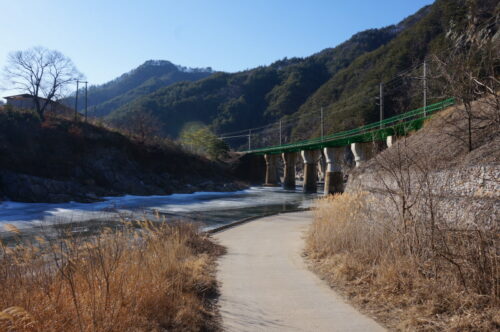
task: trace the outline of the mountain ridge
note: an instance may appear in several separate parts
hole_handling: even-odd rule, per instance
[[[407,26],[414,25],[414,15],[403,20],[396,25],[392,25],[378,29],[369,29],[355,34],[348,40],[335,47],[326,49],[304,58],[285,58],[274,62],[267,66],[263,66],[234,73],[217,72],[207,78],[191,83],[181,82],[158,90],[124,105],[111,113],[107,118],[113,123],[119,125],[127,121],[127,116],[137,110],[147,109],[153,112],[164,123],[163,133],[168,136],[177,137],[184,124],[191,122],[201,122],[211,125],[213,129],[219,132],[242,128],[237,123],[243,123],[245,128],[264,124],[294,113],[306,100],[334,74],[347,66],[360,55],[374,50],[396,37]],[[424,7],[417,15],[423,15],[428,7]],[[256,117],[257,109],[262,113]]]
[[[325,49],[306,58],[284,58],[271,64],[235,73],[217,72],[196,82],[180,82],[154,91],[116,109],[107,116],[107,120],[117,125],[130,121],[132,113],[145,110],[152,113],[160,122],[163,135],[176,138],[186,125],[192,122],[202,122],[218,133],[237,131],[276,123],[280,120],[298,119],[293,128],[285,128],[283,134],[287,140],[307,138],[318,135],[319,126],[314,123],[321,107],[325,112],[325,132],[330,132],[348,129],[378,120],[379,112],[377,102],[379,83],[389,80],[403,70],[420,63],[430,54],[442,52],[450,46],[445,36],[453,26],[458,27],[467,19],[468,9],[466,0],[438,0],[433,4],[425,7],[396,24],[377,29],[370,29],[354,34],[351,38],[335,47]],[[398,91],[390,91],[385,101],[387,117],[421,106],[421,96],[411,97],[402,86]],[[493,0],[479,0],[478,5],[492,15],[495,4]],[[406,100],[404,105],[396,105],[397,98]],[[244,143],[243,139],[230,144],[236,146]],[[430,97],[429,102],[435,101]]]
[[[88,105],[91,115],[99,117],[105,116],[115,109],[137,98],[152,92],[160,88],[182,81],[195,81],[211,75],[215,72],[210,67],[204,68],[191,68],[178,65],[166,60],[148,60],[139,66],[125,73],[110,81],[100,85],[90,86],[88,90]],[[74,97],[70,97],[64,101],[69,105],[74,106]],[[83,103],[79,103],[79,111],[82,111],[84,107]],[[80,96],[84,92],[80,89]]]

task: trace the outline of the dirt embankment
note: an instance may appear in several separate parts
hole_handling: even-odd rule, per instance
[[[54,202],[77,201],[86,202],[95,201],[99,197],[129,194],[138,195],[162,195],[178,192],[187,193],[197,191],[231,191],[244,187],[228,174],[226,166],[186,152],[168,140],[141,143],[101,126],[55,118],[42,122],[32,113],[12,112],[0,112],[0,199],[30,202]]]
[[[397,144],[390,149],[383,151],[360,168],[352,171],[345,192],[352,192],[368,191],[376,198],[385,201],[379,206],[391,206],[389,191],[407,191],[406,196],[418,204],[425,195],[433,199],[440,217],[450,223],[465,225],[473,223],[482,227],[493,227],[499,218],[500,204],[500,124],[493,119],[498,118],[497,110],[492,109],[490,105],[477,102],[474,109],[474,120],[472,124],[472,139],[474,150],[468,151],[467,123],[460,107],[453,107],[437,115],[427,123],[423,129],[406,138],[399,139]]]

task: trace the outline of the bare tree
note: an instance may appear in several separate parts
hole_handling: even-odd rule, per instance
[[[16,51],[9,54],[4,71],[5,79],[12,85],[9,88],[18,90],[33,96],[34,107],[41,119],[44,120],[44,114],[48,106],[53,101],[63,96],[67,91],[68,85],[76,80],[84,78],[83,76],[76,68],[72,61],[57,50],[51,50],[41,47],[35,47],[30,49],[22,51]]]
[[[144,143],[155,136],[161,131],[160,120],[151,111],[145,110],[137,110],[128,115],[124,122],[122,127],[132,135],[135,136],[140,143]]]
[[[490,103],[494,111],[488,120],[498,123],[500,118],[500,99],[498,93],[500,86],[500,82],[497,78],[500,60],[500,48],[498,38],[498,20],[489,20],[481,25],[477,25],[477,14],[471,11],[465,31],[449,31],[448,38],[454,43],[450,53],[443,55],[434,55],[433,59],[440,77],[445,82],[444,94],[455,97],[464,107],[459,108],[467,123],[465,128],[459,128],[454,136],[464,141],[471,152],[474,148],[473,135],[477,123],[484,123],[484,119],[477,118],[477,112],[473,112],[473,102],[482,98]]]

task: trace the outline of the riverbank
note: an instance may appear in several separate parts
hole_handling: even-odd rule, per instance
[[[12,225],[5,223],[4,228],[13,235],[9,245],[0,247],[0,282],[5,286],[0,292],[0,329],[14,329],[21,332],[44,330],[60,331],[73,330],[98,330],[119,331],[131,329],[144,330],[195,331],[221,331],[221,319],[217,303],[219,289],[216,273],[217,259],[226,249],[213,240],[212,232],[203,232],[192,223],[167,222],[159,215],[160,219],[149,221],[122,221],[119,228],[101,228],[92,235],[83,236],[69,227],[60,227],[58,236],[41,231],[29,239],[23,236],[23,231]],[[234,228],[245,227],[240,220]],[[282,218],[278,215],[271,218]]]
[[[93,124],[60,118],[49,118],[43,122],[32,112],[14,111],[0,111],[0,199],[21,202],[43,202],[47,203],[78,202],[97,202],[103,197],[129,195],[166,195],[174,193],[190,193],[200,191],[231,191],[240,190],[248,186],[229,174],[229,165],[209,160],[201,156],[189,153],[170,140],[156,137],[141,141],[98,123]]]

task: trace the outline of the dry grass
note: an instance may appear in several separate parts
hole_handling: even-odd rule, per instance
[[[186,224],[175,225],[144,221],[138,224],[126,223],[120,231],[104,230],[100,235],[90,238],[78,238],[70,235],[56,240],[40,237],[28,243],[21,243],[14,247],[1,246],[0,254],[0,331],[203,331],[217,330],[218,318],[213,301],[217,291],[214,270],[216,257],[222,253],[222,248],[200,233],[195,226]],[[17,229],[12,226],[9,230],[17,234]]]
[[[341,291],[363,310],[368,311],[389,327],[396,330],[441,331],[491,331],[500,329],[500,266],[498,229],[494,232],[449,230],[436,226],[433,232],[425,223],[414,222],[406,225],[379,213],[380,209],[372,195],[359,192],[328,197],[318,202],[314,221],[307,235],[307,253],[313,264],[313,268],[333,286]]]

